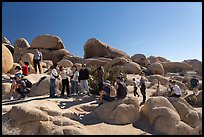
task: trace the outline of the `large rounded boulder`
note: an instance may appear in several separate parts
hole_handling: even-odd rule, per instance
[[[131,58],[132,61],[146,67],[150,64],[149,60],[147,60],[146,56],[143,54],[134,54]]]
[[[64,67],[72,67],[73,65],[73,63],[71,61],[67,60],[63,60],[65,59],[62,60],[57,63],[59,67],[63,66]]]
[[[197,128],[195,127],[199,126],[199,121],[200,121],[198,112],[189,104],[188,104],[186,100],[182,98],[169,97],[168,99],[177,111],[180,116],[182,121],[189,125],[193,128]]]
[[[31,53],[27,53],[23,55],[21,59],[22,62],[27,62],[31,65],[34,66],[33,59],[34,59],[34,55]]]
[[[120,65],[124,65],[129,62],[128,61],[126,58],[122,57],[116,57],[110,61],[107,65],[108,66],[113,67],[111,66]]]
[[[21,38],[17,39],[14,43],[14,48],[29,48],[30,46],[29,42],[24,38]]]
[[[165,73],[171,72],[172,73],[176,73],[188,71],[193,70],[193,67],[190,65],[184,62],[163,62],[162,64],[164,68]]]
[[[84,45],[84,54],[85,52],[84,57],[85,59],[90,58],[97,57],[101,57],[112,58],[112,59],[118,56],[123,56],[127,58],[129,58],[129,56],[125,53],[104,43],[97,39],[93,38],[89,39]]]
[[[13,62],[13,57],[10,51],[9,50],[6,46],[2,44],[2,73],[6,73],[10,70],[12,69],[14,61]]]
[[[153,128],[158,131],[165,134],[170,135],[188,135],[199,134],[195,132],[197,131],[196,130],[186,123],[180,120],[182,119],[177,111],[168,99],[164,97],[152,97],[150,98],[149,98],[141,109],[141,111],[148,120],[148,121]]]
[[[32,41],[31,48],[47,49],[63,49],[65,48],[63,43],[61,39],[57,36],[46,34],[44,35],[42,35],[37,37]]]
[[[148,68],[152,74],[155,74],[164,75],[164,69],[161,63],[157,62],[153,63],[148,67]]]
[[[109,102],[105,103],[101,105],[95,109],[94,108],[94,112],[99,119],[107,123],[116,124],[129,124],[134,122],[138,120],[139,120],[140,116],[139,108],[140,108],[138,99],[133,97],[127,97],[124,99],[120,100],[116,100]]]
[[[154,56],[150,56],[146,59],[150,61],[150,64],[152,64],[156,62],[160,62],[158,58]]]
[[[123,67],[123,71],[128,74],[140,74],[142,71],[140,65],[136,64],[138,63],[133,62],[130,62],[126,63]]]

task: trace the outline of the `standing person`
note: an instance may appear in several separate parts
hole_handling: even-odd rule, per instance
[[[99,92],[103,90],[103,86],[104,76],[104,71],[103,66],[102,68],[101,66],[97,68],[98,82]]]
[[[56,97],[55,94],[55,84],[56,78],[60,78],[59,77],[58,73],[55,67],[53,65],[51,68],[52,70],[50,76],[50,97],[52,98]]]
[[[43,56],[42,58],[42,54],[37,48],[36,51],[34,55],[34,61],[33,59],[35,71],[36,75],[37,73],[37,65],[38,67],[39,72],[41,75],[41,70],[40,61],[41,63]]]
[[[196,76],[193,76],[191,80],[190,79],[191,87],[192,88],[195,95],[196,95],[198,91],[198,87],[197,89],[199,83],[198,78],[197,80]]]
[[[141,102],[141,105],[145,103],[146,99],[146,84],[145,73],[142,73],[140,80],[140,85],[139,83],[141,93],[143,97],[143,102]]]
[[[172,81],[173,87],[173,94],[168,97],[178,97],[178,99],[181,95],[181,90],[179,86],[177,85],[175,81]]]
[[[127,93],[127,89],[126,85],[123,80],[123,77],[119,76],[118,76],[116,80],[117,80],[116,91],[117,89],[117,94],[116,98],[118,99],[122,99],[126,97]]]
[[[133,78],[134,91],[134,96],[138,95],[139,98],[139,95],[137,91],[138,87],[137,80],[136,82],[135,78]]]
[[[29,72],[29,63],[28,62],[24,62],[23,66],[22,67],[23,76],[28,76]]]
[[[89,72],[87,68],[86,69],[86,64],[83,64],[82,67],[79,72],[79,79],[81,86],[80,84],[81,88],[81,93],[84,94],[85,94],[84,89],[86,90],[88,95],[90,95],[89,87],[88,86]]]
[[[61,97],[65,96],[64,95],[64,91],[66,86],[67,96],[68,98],[70,96],[69,81],[68,77],[70,74],[70,72],[66,71],[68,70],[65,70],[63,66],[60,66],[60,75],[62,78],[62,86]]]
[[[71,94],[74,95],[74,88],[75,90],[76,95],[78,95],[78,83],[79,71],[78,71],[76,66],[73,66],[72,69],[71,83]]]

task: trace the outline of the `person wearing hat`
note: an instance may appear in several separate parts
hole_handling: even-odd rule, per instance
[[[25,92],[26,88],[26,84],[24,80],[22,80],[22,74],[16,74],[15,77],[15,82],[14,91],[15,91],[21,95],[16,99],[24,99],[25,98],[26,90]]]
[[[103,104],[103,100],[110,101],[111,101],[115,100],[116,94],[116,90],[112,85],[111,87],[111,82],[108,80],[107,79],[105,83],[104,81],[103,91],[102,89],[99,93],[100,97],[99,95],[99,105]]]

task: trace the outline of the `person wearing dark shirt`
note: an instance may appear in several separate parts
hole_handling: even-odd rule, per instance
[[[103,90],[103,86],[104,76],[104,71],[103,67],[99,67],[97,68],[98,82],[99,92]]]
[[[80,83],[81,89],[81,93],[84,94],[85,94],[84,89],[88,92],[86,93],[90,95],[89,87],[88,86],[89,72],[87,68],[86,69],[86,64],[83,64],[82,67],[79,72],[79,78],[78,78]]]
[[[123,81],[123,77],[119,77],[118,75],[117,79],[117,83],[116,87],[117,93],[117,99],[122,99],[126,97],[127,93],[127,89],[126,85]]]
[[[115,100],[116,94],[116,89],[112,86],[111,85],[109,80],[105,80],[107,81],[102,84],[104,85],[103,88],[99,93],[100,97],[99,95],[99,105],[103,104],[103,100],[105,100],[109,102]]]
[[[193,90],[194,94],[197,94],[198,90],[198,88],[197,88],[199,83],[198,78],[197,80],[196,76],[192,76],[194,77],[190,80],[191,86],[191,87]]]
[[[143,72],[142,75],[140,79],[140,85],[139,83],[141,93],[143,97],[143,102],[141,102],[141,105],[145,103],[146,99],[146,82],[145,75]]]

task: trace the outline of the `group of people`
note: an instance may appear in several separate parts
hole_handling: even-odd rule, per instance
[[[86,68],[86,64],[83,64],[81,69],[79,71],[77,67],[77,66],[74,65],[71,69],[65,68],[62,66],[59,67],[59,71],[53,66],[49,69],[53,69],[51,70],[50,79],[50,97],[52,98],[57,97],[55,93],[56,85],[55,86],[56,79],[61,79],[62,81],[62,90],[60,96],[61,97],[65,97],[65,96],[64,92],[66,88],[67,95],[66,93],[66,97],[69,97],[73,95],[79,95],[79,82],[80,84],[80,89],[81,87],[80,94],[86,95],[85,94],[91,95],[89,89],[88,80],[90,76],[88,69]],[[97,74],[98,78],[97,81],[99,92],[99,105],[103,104],[103,100],[110,101],[112,101],[116,99],[125,98],[127,94],[127,87],[125,83],[124,78],[122,73],[117,76],[117,78],[116,83],[112,83],[108,80],[104,81],[104,71],[103,67],[98,67],[97,70]],[[20,98],[25,98],[25,94],[28,94],[30,90],[31,86],[27,86],[33,84],[28,80],[24,79],[23,77],[28,75],[30,70],[29,67],[29,63],[27,62],[22,63],[21,59],[20,62],[21,66],[16,66],[15,69],[15,73],[14,77],[10,76],[12,83],[11,88],[11,92],[12,94],[11,99],[13,99],[13,94],[16,90],[20,95],[19,99]],[[141,95],[143,96],[143,100],[140,104],[144,104],[146,100],[146,82],[145,73],[142,72],[140,80],[138,84],[135,78],[131,79],[133,80],[134,90],[134,96],[140,96],[137,91],[140,86]],[[168,96],[170,97],[181,97],[182,92],[180,88],[176,83],[175,81],[171,80],[169,80],[169,85],[171,93],[172,94]],[[40,65],[41,62],[43,58],[42,54],[37,48],[34,56],[33,62],[34,66],[36,75],[37,73],[37,66],[39,71],[40,75],[42,72]],[[195,76],[191,79],[190,83],[195,95],[197,95],[198,90],[197,88],[199,83],[198,79]],[[70,93],[70,88],[69,83],[71,83],[71,91]],[[158,91],[159,89],[159,81],[158,83]]]
[[[29,62],[26,61],[24,62],[23,63],[20,57],[20,67],[19,65],[14,68],[14,75],[9,75],[10,79],[12,83],[11,88],[11,96],[10,98],[11,100],[14,99],[14,93],[17,92],[19,94],[17,98],[18,99],[24,99],[26,94],[30,93],[31,88],[32,84],[29,80],[25,79],[24,76],[28,76],[30,72]],[[40,73],[41,73],[41,70],[40,63],[42,60],[42,54],[37,48],[34,54],[33,62],[35,70],[35,73],[37,73],[37,66]]]
[[[89,72],[87,68],[86,69],[86,64],[83,64],[81,69],[79,71],[78,69],[75,65],[70,69],[66,69],[62,66],[60,66],[59,71],[59,75],[57,70],[54,66],[50,69],[52,69],[50,77],[50,98],[57,97],[55,94],[55,82],[58,77],[59,80],[61,76],[62,82],[62,86],[61,97],[65,97],[64,92],[66,87],[67,97],[69,97],[73,95],[79,95],[78,86],[80,82],[81,91],[80,93],[84,95],[85,94],[87,94],[90,95],[89,86],[88,87]],[[70,90],[69,83],[71,83],[71,92],[70,94]],[[86,93],[85,92],[86,90]]]

